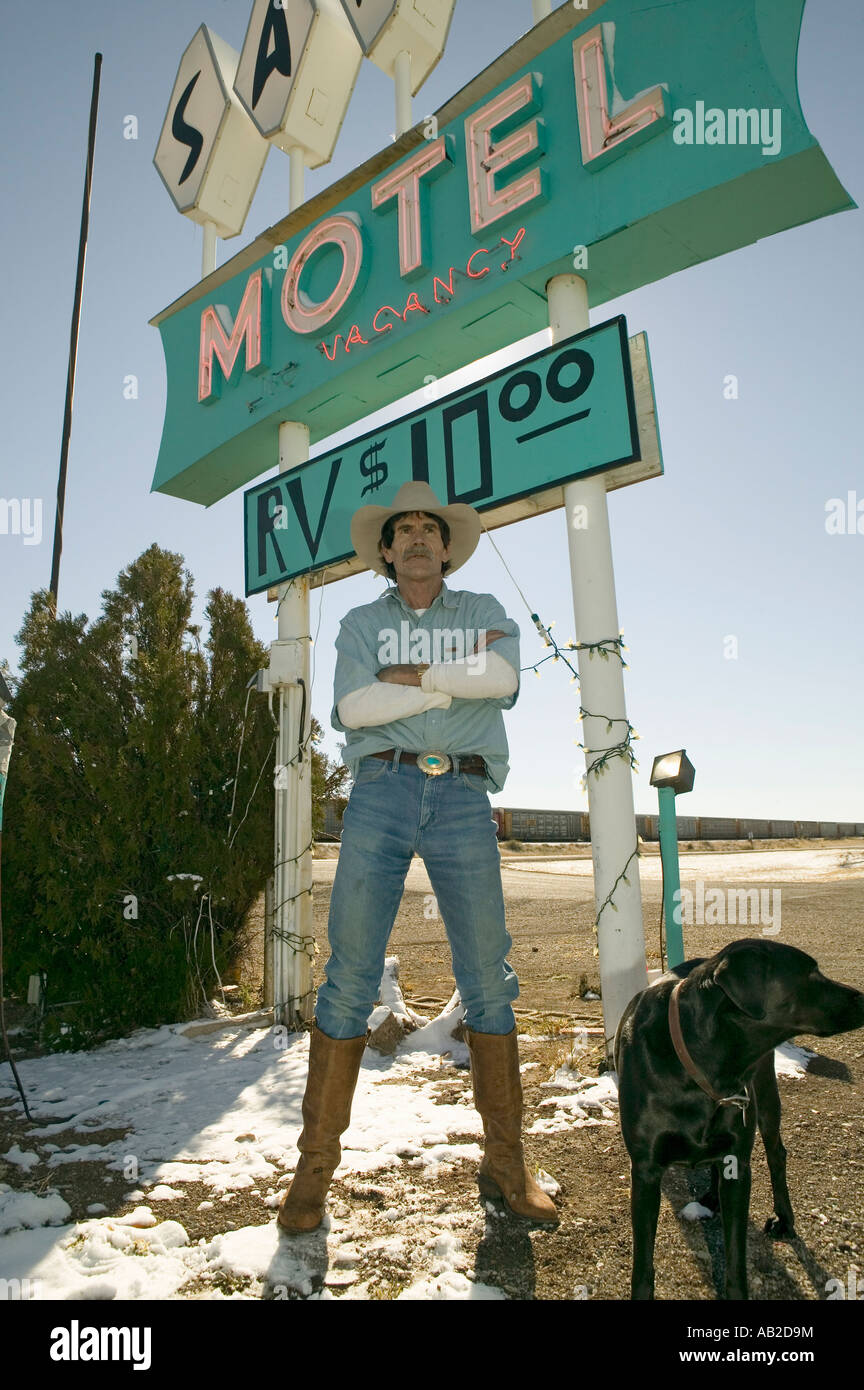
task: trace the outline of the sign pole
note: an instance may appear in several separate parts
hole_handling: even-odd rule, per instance
[[[396,56],[394,75],[395,82],[396,124],[395,134],[397,139],[412,128],[411,67],[411,51],[403,50]]]
[[[685,960],[680,904],[680,875],[676,811],[676,792],[671,786],[658,787],[659,815],[659,837],[663,876],[663,904],[666,939],[667,968],[671,969],[681,964]],[[676,907],[679,913],[676,919]]]
[[[312,885],[311,744],[309,594],[309,579],[302,576],[279,588],[278,619],[278,660],[271,646],[271,683],[279,696],[279,727],[275,789],[275,882],[272,935],[274,1020],[294,1029],[312,1016],[311,952],[313,939],[311,889]],[[295,422],[283,422],[279,428],[279,469],[282,474],[309,460],[309,427]]]
[[[289,212],[295,211],[305,200],[305,154],[302,146],[293,146],[289,153]]]
[[[202,272],[201,278],[204,279],[216,269],[217,242],[217,232],[215,224],[208,220],[203,225]]]
[[[625,757],[612,757],[600,775],[588,771],[587,780],[602,995],[607,1055],[611,1053],[615,1030],[628,1001],[647,984],[644,935],[631,769]],[[618,638],[619,630],[605,480],[600,473],[566,484],[563,489],[573,592],[576,640],[583,645]],[[596,651],[579,650],[578,657],[582,709],[589,711],[582,725],[587,769],[602,751],[622,741],[628,732],[622,665],[614,649],[605,659]],[[546,285],[553,342],[589,328],[587,284],[580,276],[570,274],[553,277]],[[605,905],[611,892],[614,906]]]

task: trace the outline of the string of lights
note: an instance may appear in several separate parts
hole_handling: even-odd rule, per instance
[[[588,775],[593,772],[597,775],[601,775],[611,760],[616,757],[623,757],[628,763],[632,770],[638,770],[638,762],[631,744],[640,737],[630,722],[624,716],[614,717],[593,714],[580,705],[578,720],[583,721],[585,717],[606,719],[607,732],[611,733],[614,722],[624,722],[627,727],[627,734],[620,742],[602,750],[596,750],[600,755],[587,765],[582,781],[583,789],[587,788]],[[577,740],[577,745],[587,752],[585,744]]]
[[[570,651],[587,652],[590,660],[596,655],[605,661],[617,656],[624,670],[628,667],[623,655],[627,649],[622,631],[615,637],[599,639],[593,642],[578,642],[570,640],[561,647],[551,633],[554,621],[546,625],[531,607],[489,531],[484,527],[487,537],[530,614],[532,622],[546,645],[553,649],[548,655],[525,667],[521,671],[533,670],[535,675],[540,679],[539,667],[550,661],[556,662],[563,661],[571,673],[571,684],[581,685],[578,672],[565,654]],[[587,763],[581,786],[587,791],[589,775],[601,776],[615,757],[625,758],[632,771],[639,768],[631,743],[640,738],[626,717],[592,713],[580,705],[578,719],[581,723],[586,717],[606,719],[607,731],[611,733],[614,724],[621,721],[627,725],[626,737],[605,749],[589,750],[598,755]],[[594,923],[594,956],[598,954],[597,941],[601,917],[606,909],[618,910],[614,900],[615,891],[622,882],[629,886],[627,871],[634,858],[641,857],[637,838],[634,848],[606,896],[596,911]],[[574,740],[588,755],[584,743]]]

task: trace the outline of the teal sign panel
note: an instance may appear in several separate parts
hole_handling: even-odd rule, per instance
[[[251,489],[244,494],[246,592],[248,596],[299,575],[314,572],[354,555],[349,526],[354,512],[365,504],[386,505],[405,481],[427,481],[442,503],[465,502],[483,512],[566,481],[638,459],[639,442],[625,318],[620,317],[567,339],[458,392]]]
[[[586,11],[562,4],[428,121],[287,218],[157,316],[167,366],[167,403],[153,489],[209,505],[277,464],[279,422],[307,423],[313,443],[449,372],[548,325],[546,285],[552,275],[575,271],[585,278],[592,306],[795,225],[854,206],[804,122],[796,90],[796,53],[804,0],[609,0]]]

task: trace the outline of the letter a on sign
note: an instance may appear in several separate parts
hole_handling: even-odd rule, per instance
[[[347,111],[363,55],[347,19],[333,0],[314,0],[255,0],[234,81],[234,92],[262,136],[286,152],[301,148],[306,166],[317,167],[331,158],[335,142]]]
[[[299,69],[301,57],[315,16],[312,0],[294,0],[289,8],[275,7],[271,0],[255,0],[237,68],[234,90],[262,135],[268,137],[278,130]]]

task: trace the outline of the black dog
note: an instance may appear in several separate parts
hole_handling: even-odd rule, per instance
[[[759,938],[734,941],[711,958],[684,962],[638,995],[629,1004],[616,1031],[615,1050],[622,1134],[631,1159],[631,1201],[633,1240],[632,1299],[651,1299],[655,1290],[653,1258],[662,1173],[669,1164],[713,1165],[712,1191],[719,1196],[726,1256],[726,1299],[747,1299],[746,1238],[751,1182],[750,1160],[757,1121],[765,1146],[773,1189],[775,1216],[764,1229],[777,1238],[794,1237],[794,1219],[786,1181],[786,1153],[780,1137],[780,1100],[774,1067],[773,1048],[796,1034],[827,1036],[864,1026],[864,993],[822,976],[814,959],[796,948]]]

